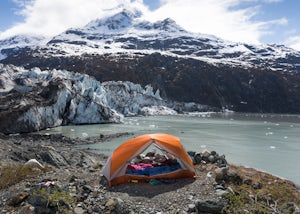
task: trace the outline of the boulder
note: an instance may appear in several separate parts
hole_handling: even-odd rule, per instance
[[[225,204],[225,202],[220,200],[220,201],[203,200],[199,200],[198,202],[197,200],[195,204],[196,206],[197,213],[210,213],[217,214],[221,213],[223,208],[224,208]]]
[[[227,173],[229,169],[229,167],[221,167],[223,168],[219,168],[215,169],[215,181],[218,183],[222,183],[222,181],[224,181],[227,177]]]
[[[17,195],[12,195],[8,200],[7,204],[10,206],[15,206],[13,207],[17,206],[27,199],[29,195],[30,194],[26,192],[23,192],[19,193],[15,194]]]
[[[44,166],[35,159],[31,159],[29,160],[23,165],[28,166],[33,168],[37,168],[42,170],[43,168],[44,170]]]

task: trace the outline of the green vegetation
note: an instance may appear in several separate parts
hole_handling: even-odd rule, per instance
[[[278,178],[272,175],[265,173],[260,172],[253,169],[243,168],[245,167],[230,166],[231,170],[233,170],[245,181],[241,184],[234,184],[233,182],[229,182],[228,185],[233,191],[223,196],[227,202],[224,213],[292,213],[294,212],[294,205],[300,207],[300,195],[295,186],[292,182]]]
[[[49,207],[54,208],[60,213],[69,213],[68,211],[70,210],[70,206],[75,203],[74,199],[69,193],[64,191],[55,186],[52,187],[48,188],[43,188],[34,190],[32,194],[33,197],[38,198],[40,205],[44,204],[45,207]]]
[[[51,170],[53,168],[47,167],[45,167],[45,168],[41,170],[28,165],[29,166],[22,164],[17,164],[11,163],[0,167],[0,189],[3,189],[20,182],[28,178],[32,178],[42,174]]]

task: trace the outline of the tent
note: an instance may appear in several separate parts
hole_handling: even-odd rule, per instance
[[[181,143],[179,138],[172,135],[166,134],[157,133],[155,134],[147,134],[132,138],[122,144],[117,148],[114,151],[107,161],[102,171],[103,175],[107,178],[110,186],[126,183],[130,181],[137,181],[141,180],[146,181],[152,179],[166,179],[189,178],[195,178],[195,172],[193,164],[191,159],[184,149]],[[175,158],[177,167],[172,166],[171,168],[164,167],[153,167],[147,171],[148,174],[128,173],[128,166],[130,165],[130,161],[146,150],[146,149],[152,145],[157,146],[160,150],[172,155]],[[154,169],[156,172],[152,173]],[[142,171],[146,172],[146,170]]]

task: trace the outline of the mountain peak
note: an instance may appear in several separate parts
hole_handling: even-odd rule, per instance
[[[174,20],[170,18],[168,18],[164,19],[165,20],[155,22],[153,26],[154,26],[155,29],[159,29],[164,31],[175,32],[179,31],[184,32],[185,30],[177,24]]]
[[[141,17],[142,13],[140,11],[136,10],[131,11],[126,9],[123,9],[122,11],[116,14],[115,15],[100,19],[95,19],[97,20],[92,21],[85,26],[86,29],[94,30],[102,28],[100,29],[114,30],[112,31],[123,29],[128,27],[131,26],[134,19]]]

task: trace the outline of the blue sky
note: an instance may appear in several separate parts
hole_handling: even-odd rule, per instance
[[[300,7],[300,0],[0,0],[0,39],[17,34],[28,34],[41,35],[50,37],[60,33],[70,27],[81,27],[93,19],[107,15],[107,11],[117,7],[120,4],[126,7],[132,7],[141,9],[145,14],[144,18],[150,21],[154,21],[165,18],[170,17],[187,30],[198,33],[211,34],[224,39],[240,42],[255,43],[274,43],[283,44],[300,50],[300,15],[299,11]]]

